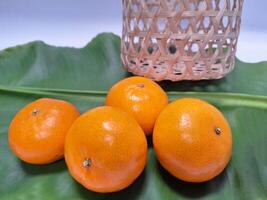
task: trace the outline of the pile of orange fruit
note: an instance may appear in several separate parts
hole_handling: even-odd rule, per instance
[[[72,177],[89,190],[102,193],[119,191],[131,185],[143,171],[146,164],[148,147],[146,136],[152,135],[153,147],[160,164],[171,174],[181,180],[189,182],[202,182],[210,180],[220,174],[227,165],[231,157],[232,147],[232,141],[231,128],[221,112],[212,105],[202,100],[191,98],[182,98],[169,103],[167,95],[161,87],[153,81],[142,77],[131,77],[118,82],[110,89],[106,98],[105,106],[97,107],[86,112],[81,115],[75,106],[68,102],[61,100],[46,98],[39,99],[29,104],[17,113],[10,124],[8,136],[9,145],[14,154],[23,161],[32,164],[48,164],[56,161],[64,157],[69,171]]]

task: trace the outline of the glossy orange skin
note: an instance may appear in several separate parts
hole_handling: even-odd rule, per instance
[[[134,117],[140,125],[144,131],[146,135],[152,134],[154,125],[157,118],[161,111],[167,106],[168,102],[168,97],[162,88],[158,84],[151,80],[143,77],[131,77],[123,80],[117,83],[112,87],[108,93],[106,100],[106,105],[111,106],[117,107],[122,109]]]
[[[107,106],[103,106],[90,110],[77,119],[77,120],[73,125],[67,135],[65,143],[65,159],[70,173],[74,179],[75,179],[86,188],[93,191],[103,193],[119,191],[130,185],[141,173],[145,166],[147,158],[147,144],[145,136],[141,128],[133,118],[125,112],[119,109]],[[90,160],[90,166],[84,166],[84,161]]]
[[[47,164],[63,158],[64,150],[64,141],[68,130],[72,124],[78,117],[80,114],[75,106],[65,101],[54,99],[42,98],[27,105],[18,112],[13,119],[9,127],[8,134],[8,140],[10,148],[17,157],[26,162],[32,164]]]
[[[156,155],[162,166],[174,176],[182,180],[189,182],[202,182],[207,181],[215,177],[222,172],[230,160],[232,151],[232,138],[231,129],[227,121],[219,110],[213,106],[201,100],[188,98],[184,98],[170,103],[162,112],[156,122],[153,135],[153,144]],[[215,131],[216,128],[220,128],[221,133]]]

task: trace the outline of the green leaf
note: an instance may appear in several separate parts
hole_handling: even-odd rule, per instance
[[[53,97],[67,100],[77,105],[81,112],[104,103],[106,92],[114,83],[129,75],[122,67],[120,60],[120,37],[109,33],[99,35],[85,47],[80,49],[70,48],[62,48],[50,46],[42,42],[33,42],[28,44],[7,49],[0,52],[0,200],[22,200],[35,199],[42,200],[73,199],[77,200],[81,199],[134,199],[152,200],[193,199],[249,199],[267,199],[267,127],[266,123],[267,115],[267,62],[249,64],[236,60],[236,67],[233,73],[220,80],[191,82],[187,81],[174,83],[167,81],[159,83],[166,89],[171,100],[186,96],[202,98],[214,104],[220,108],[230,122],[233,132],[234,146],[232,159],[226,170],[220,175],[211,181],[199,184],[186,183],[178,180],[169,175],[158,163],[154,155],[151,145],[151,138],[147,138],[150,144],[148,165],[145,170],[135,183],[128,188],[120,192],[109,194],[99,194],[88,191],[73,180],[67,170],[63,160],[44,166],[35,166],[24,163],[16,158],[10,151],[7,141],[7,132],[10,121],[17,111],[30,102],[40,97]]]

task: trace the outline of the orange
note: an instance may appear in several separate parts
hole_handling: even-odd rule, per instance
[[[72,124],[80,114],[76,108],[71,104],[65,101],[46,98],[42,98],[31,103],[24,107],[16,114],[11,123],[9,129],[8,138],[9,146],[16,156],[27,163],[36,164],[45,164],[53,162],[62,158],[64,153],[64,140],[68,130]]]
[[[146,138],[141,128],[133,118],[125,112],[116,108],[105,106],[101,107],[95,108],[86,112],[73,124],[66,137],[65,146],[65,159],[70,173],[72,177],[86,188],[93,191],[102,193],[119,191],[130,185],[141,173],[145,166],[147,158],[147,145]]]
[[[226,166],[230,159],[232,150],[232,138],[230,126],[220,111],[213,106],[201,100],[189,98],[184,98],[170,103],[162,112],[156,122],[153,134],[153,143],[155,152],[158,159],[162,166],[171,174],[179,179],[189,182],[202,182],[210,180],[220,174]]]
[[[151,80],[146,78],[140,77],[131,77],[123,80],[117,83],[112,87],[108,93],[106,100],[106,105],[117,107],[122,109],[134,117],[140,125],[144,131],[146,135],[150,135],[153,131],[153,128],[156,120],[161,111],[167,106],[168,102],[168,98],[166,94],[163,90],[158,84]]]

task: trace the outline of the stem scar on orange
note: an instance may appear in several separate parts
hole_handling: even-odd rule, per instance
[[[102,193],[119,191],[130,185],[141,173],[145,166],[147,158],[147,143],[145,135],[143,131],[134,118],[129,115],[120,109],[107,106],[103,106],[88,111],[79,117],[72,126],[66,137],[65,146],[65,159],[71,176],[86,188],[93,191]]]
[[[47,164],[63,158],[64,150],[64,141],[68,130],[72,124],[78,117],[80,114],[75,106],[65,101],[54,99],[42,98],[27,105],[18,112],[13,119],[9,127],[8,140],[10,148],[18,158],[28,163],[35,164]]]
[[[227,121],[219,110],[213,106],[201,100],[189,98],[183,98],[175,101],[169,104],[162,112],[156,122],[153,135],[153,143],[156,156],[163,167],[174,176],[182,180],[189,182],[202,182],[207,181],[215,177],[221,173],[228,163],[230,159],[232,151],[232,138],[231,129]]]
[[[146,135],[150,135],[153,131],[154,124],[158,116],[163,109],[167,106],[168,102],[168,97],[162,88],[158,84],[151,80],[143,77],[130,77],[116,83],[109,91],[106,100],[106,105],[120,108],[122,109],[134,117],[140,125],[144,131]]]

